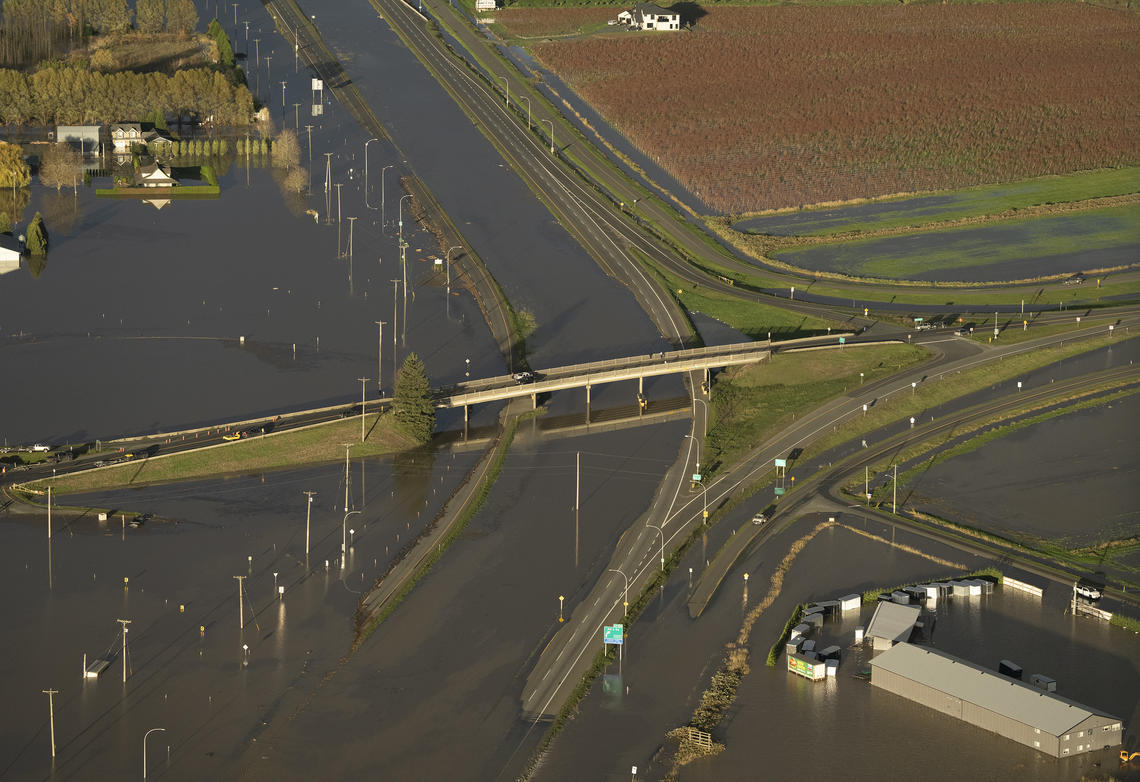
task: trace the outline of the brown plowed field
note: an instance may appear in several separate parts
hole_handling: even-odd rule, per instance
[[[719,211],[742,212],[904,192],[944,189],[1140,162],[1140,16],[1076,3],[1014,3],[982,5],[783,7],[711,7],[692,31],[613,35],[538,44],[535,53],[634,142]]]

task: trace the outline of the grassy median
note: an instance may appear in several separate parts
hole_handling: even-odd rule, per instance
[[[365,423],[366,439],[361,443],[359,418],[352,418],[292,431],[283,432],[167,456],[160,454],[151,458],[100,469],[89,470],[27,485],[28,489],[44,489],[50,482],[56,495],[212,477],[228,474],[259,472],[344,459],[346,444],[350,444],[350,457],[379,455],[411,449],[417,446],[413,439],[396,429],[391,413],[367,415]]]

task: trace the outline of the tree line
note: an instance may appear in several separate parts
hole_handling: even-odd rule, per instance
[[[254,108],[253,97],[245,85],[233,85],[226,75],[206,68],[181,70],[173,74],[124,72],[110,73],[93,72],[81,67],[49,67],[31,74],[9,69],[0,69],[0,119],[6,124],[88,124],[133,121],[160,113],[184,119],[211,120],[216,125],[245,125],[250,121]]]
[[[132,18],[136,19],[139,31],[148,33],[165,32],[189,33],[196,28],[199,19],[192,0],[137,0],[134,12],[126,0],[2,0],[3,27],[0,33],[0,65],[23,65],[62,56],[91,32],[106,33],[132,30]]]

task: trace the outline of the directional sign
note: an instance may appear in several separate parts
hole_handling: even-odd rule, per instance
[[[921,317],[916,317],[913,319],[915,323],[923,322],[925,318]]]
[[[844,345],[846,340],[845,341],[845,337],[840,337],[839,339],[839,343],[840,345]]]
[[[692,480],[695,482],[700,482],[702,479],[702,475],[699,473],[694,473],[692,476]]]
[[[776,496],[780,496],[784,494],[785,494],[785,489],[782,487],[775,487],[774,492]]]
[[[312,81],[312,90],[323,90],[323,81],[319,79],[313,78]]]
[[[603,627],[603,639],[605,644],[623,645],[623,625],[618,624],[611,626],[607,625]]]
[[[774,467],[786,467],[786,459],[780,458],[776,458],[774,461]]]

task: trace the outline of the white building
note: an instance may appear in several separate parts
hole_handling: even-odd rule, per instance
[[[497,9],[497,0],[476,0],[475,5],[475,9],[478,11],[492,11]]]
[[[620,23],[636,29],[647,30],[680,30],[680,14],[648,3],[638,3],[630,10],[620,12],[617,18]]]
[[[22,251],[22,247],[19,241],[15,237],[5,234],[0,234],[0,274],[19,269]]]

